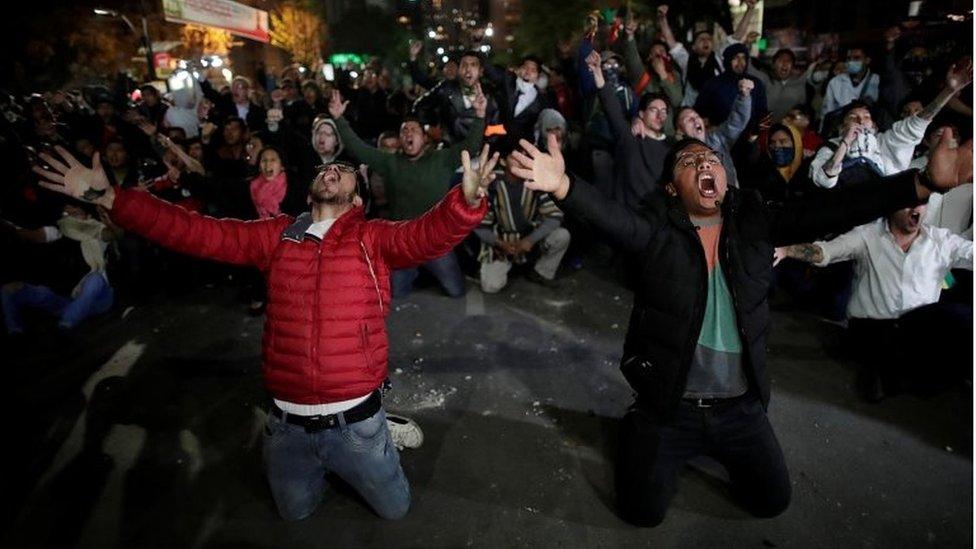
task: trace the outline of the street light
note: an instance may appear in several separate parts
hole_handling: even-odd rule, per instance
[[[142,15],[142,34],[141,39],[145,51],[147,62],[147,75],[149,80],[152,81],[157,79],[154,66],[154,58],[148,33],[148,27],[146,17]],[[100,8],[94,8],[93,11],[95,15],[117,18],[121,19],[127,26],[132,33],[138,35],[135,27],[129,19],[124,15],[115,10]]]

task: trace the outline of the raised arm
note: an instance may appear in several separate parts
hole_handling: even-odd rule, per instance
[[[931,192],[944,192],[972,179],[973,170],[971,141],[955,149],[951,148],[947,140],[942,140],[931,155],[929,165],[925,173],[912,170],[862,183],[858,185],[815,194],[792,200],[768,210],[769,234],[774,246],[810,242],[831,233],[844,232],[855,226],[864,224],[901,208],[910,207],[927,200]]]
[[[657,21],[662,37],[669,49],[674,49],[679,44],[675,38],[671,28],[667,17],[668,5],[664,4],[657,7]]]
[[[485,145],[480,156],[477,170],[473,168],[467,150],[461,153],[464,175],[462,184],[454,188],[433,208],[419,217],[409,221],[392,222],[380,221],[372,223],[370,236],[373,246],[391,269],[407,268],[444,255],[463,240],[482,220],[487,210],[486,188],[494,178],[494,168],[498,160],[498,152],[489,158],[487,145]]]
[[[409,46],[409,61],[408,66],[411,77],[414,83],[418,84],[428,90],[436,85],[436,81],[428,75],[426,71],[421,69],[419,65],[419,56],[423,46],[423,42],[416,40],[411,40]]]
[[[109,212],[113,221],[123,228],[137,233],[172,250],[214,260],[243,265],[253,265],[263,269],[267,266],[279,236],[288,220],[285,216],[261,221],[220,220],[202,216],[156,198],[148,193],[135,190],[116,190],[110,186],[97,153],[93,157],[92,168],[86,168],[62,147],[55,147],[62,160],[42,153],[41,157],[51,169],[36,166],[32,169],[44,179],[39,183],[42,187],[100,206]]]
[[[558,201],[560,209],[590,223],[619,243],[622,248],[632,251],[643,251],[650,241],[653,230],[650,222],[627,207],[607,197],[581,179],[572,177],[566,173],[564,160],[555,137],[551,134],[548,138],[548,154],[542,152],[525,140],[520,141],[521,150],[513,153],[515,164],[511,169],[515,175],[525,180],[525,186],[530,189],[547,192]]]
[[[486,124],[485,120],[486,116],[488,103],[487,98],[484,94],[480,83],[475,85],[476,96],[472,103],[475,113],[475,118],[472,122],[463,140],[452,145],[442,153],[440,153],[445,163],[452,168],[456,168],[458,159],[462,151],[468,151],[469,154],[475,154],[482,146]]]
[[[620,103],[612,89],[606,85],[602,71],[600,54],[594,49],[585,60],[588,68],[592,74],[597,90],[597,94],[611,129],[617,140],[628,139],[634,139],[631,134],[630,125],[626,118]]]
[[[336,124],[340,138],[345,147],[361,162],[366,164],[387,178],[386,163],[390,153],[384,152],[368,144],[359,137],[352,128],[348,120],[343,116],[350,101],[344,101],[338,90],[333,90],[328,109]]]
[[[714,130],[716,134],[724,144],[727,150],[731,150],[733,146],[747,126],[752,114],[752,102],[751,97],[755,83],[746,78],[742,78],[738,83],[739,91],[728,118],[719,126]]]
[[[745,0],[747,7],[746,11],[735,30],[732,36],[736,41],[741,42],[745,41],[746,37],[749,32],[749,28],[755,16],[756,6],[758,0]]]
[[[646,70],[637,47],[635,37],[635,33],[638,26],[637,22],[630,18],[626,24],[625,29],[626,39],[624,47],[624,59],[629,82],[634,89],[636,93],[640,94],[650,76]]]

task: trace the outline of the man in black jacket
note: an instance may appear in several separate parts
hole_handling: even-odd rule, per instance
[[[787,509],[792,491],[783,454],[766,415],[771,385],[765,370],[765,339],[771,323],[767,298],[775,246],[808,241],[817,235],[841,231],[926,200],[933,190],[941,192],[972,178],[972,142],[958,149],[941,148],[924,174],[910,171],[831,193],[768,204],[757,192],[728,189],[725,171],[717,154],[701,141],[686,138],[675,145],[665,161],[662,189],[637,212],[602,195],[586,182],[566,174],[560,150],[550,142],[548,155],[523,140],[524,153],[515,152],[513,173],[525,179],[527,188],[551,193],[564,212],[577,216],[606,233],[635,256],[637,286],[620,369],[636,392],[636,400],[622,420],[617,468],[617,496],[622,516],[636,525],[655,526],[663,520],[682,465],[695,455],[708,454],[727,468],[735,496],[756,517],[772,517]]]
[[[482,60],[480,54],[470,50],[461,54],[457,80],[445,80],[416,100],[412,110],[425,123],[432,123],[436,120],[442,126],[442,139],[451,144],[459,143],[465,139],[469,130],[477,117],[474,106],[474,100],[483,93],[489,101],[484,119],[487,126],[499,123],[498,104],[488,88],[482,93],[481,79],[483,72]]]

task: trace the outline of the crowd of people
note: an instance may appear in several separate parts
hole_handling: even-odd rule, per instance
[[[379,515],[393,519],[405,515],[411,497],[394,445],[415,446],[422,438],[411,420],[383,413],[379,394],[387,373],[386,317],[392,299],[408,295],[424,273],[450,297],[503,290],[511,276],[523,275],[544,291],[560,292],[560,273],[606,258],[597,251],[610,244],[624,284],[636,295],[621,368],[638,397],[623,420],[617,483],[622,516],[636,524],[657,525],[664,517],[682,462],[713,447],[743,504],[757,516],[775,516],[789,505],[790,485],[784,458],[764,412],[770,396],[764,356],[771,295],[843,325],[859,370],[860,396],[875,403],[922,378],[971,382],[972,312],[971,51],[930,49],[910,25],[894,26],[873,44],[852,44],[810,60],[790,48],[755,57],[755,0],[746,0],[747,12],[731,35],[719,26],[689,32],[690,45],[677,40],[664,5],[650,22],[623,21],[619,33],[608,32],[594,15],[574,42],[560,42],[548,60],[529,54],[510,67],[497,66],[476,49],[448,58],[431,74],[420,42],[412,43],[403,81],[378,59],[356,73],[339,70],[336,80],[291,68],[275,75],[236,76],[224,87],[190,74],[166,94],[153,84],[60,90],[2,99],[1,149],[9,169],[0,194],[0,235],[9,259],[0,269],[7,344],[25,348],[38,310],[49,314],[67,338],[79,324],[118,305],[230,280],[239,287],[248,314],[266,314],[264,372],[272,403],[264,448],[272,494],[283,517],[295,520],[310,515],[321,500],[323,470],[347,478]],[[698,415],[707,409],[726,418],[721,430],[702,432]],[[317,433],[316,444],[335,451],[325,463],[303,438]],[[928,343],[938,335],[959,345],[939,355]],[[720,442],[745,431],[749,439],[732,449]],[[466,275],[479,280],[481,290],[467,290]]]

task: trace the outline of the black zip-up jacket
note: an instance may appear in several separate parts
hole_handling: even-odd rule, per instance
[[[624,249],[635,254],[635,297],[624,346],[623,361],[636,356],[649,363],[649,384],[636,397],[642,408],[668,418],[680,402],[702,325],[707,295],[707,262],[695,227],[677,200],[660,191],[651,196],[637,212],[608,198],[584,181],[572,177],[570,192],[557,204],[565,213],[579,217],[608,235]],[[758,392],[765,407],[769,403],[770,385],[765,366],[765,340],[771,324],[767,298],[771,277],[774,247],[813,241],[825,234],[842,232],[901,208],[918,205],[914,170],[852,187],[784,202],[765,202],[758,192],[729,188],[722,205],[723,225],[720,240],[720,262],[732,297],[743,347],[743,363],[750,385]]]

